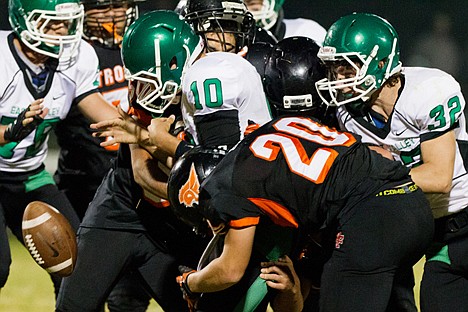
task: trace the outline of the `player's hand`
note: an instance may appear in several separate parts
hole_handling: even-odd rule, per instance
[[[299,278],[295,272],[292,260],[286,255],[279,258],[277,261],[263,262],[261,264],[262,269],[261,270],[260,278],[264,279],[269,287],[276,289],[280,291],[300,292],[300,283]]]
[[[122,109],[119,105],[118,111],[120,118],[101,121],[90,125],[91,129],[98,130],[92,135],[96,137],[110,137],[106,141],[99,144],[104,147],[112,145],[116,143],[139,144],[146,139],[147,141],[147,130],[136,120],[131,116],[122,110]]]
[[[199,294],[192,293],[189,288],[187,282],[189,275],[197,271],[193,269],[182,265],[180,265],[179,270],[182,275],[181,275],[176,278],[176,282],[178,283],[183,295],[183,299],[187,301],[189,310],[191,312],[195,311],[196,305],[199,298]]]
[[[147,128],[149,132],[149,140],[152,145],[159,146],[166,140],[165,138],[169,135],[171,136],[170,132],[171,126],[175,120],[175,116],[171,114],[168,118],[165,117],[155,118],[151,120],[151,124]]]
[[[8,125],[4,132],[4,140],[8,142],[18,142],[22,140],[26,137],[33,131],[37,128],[37,126],[43,122],[45,117],[48,113],[48,109],[43,107],[43,99],[38,99],[30,104],[24,111],[20,113],[13,123]]]

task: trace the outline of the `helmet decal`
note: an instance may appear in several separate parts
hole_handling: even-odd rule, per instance
[[[189,176],[187,182],[183,184],[179,192],[179,202],[184,205],[188,207],[192,207],[196,204],[198,204],[200,184],[195,168],[194,163],[192,163]]]

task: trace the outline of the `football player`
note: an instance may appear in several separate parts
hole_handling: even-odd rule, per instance
[[[63,193],[59,191],[52,177],[45,169],[43,162],[47,155],[49,134],[59,121],[66,117],[72,106],[76,107],[91,120],[95,121],[118,117],[117,111],[104,100],[97,87],[98,60],[92,47],[81,39],[84,11],[78,0],[10,0],[8,10],[12,31],[0,31],[0,50],[2,62],[0,66],[1,91],[0,108],[1,123],[0,130],[0,185],[2,192],[0,203],[0,213],[4,214],[5,220],[0,229],[0,288],[4,285],[7,279],[11,260],[6,231],[6,225],[10,228],[15,236],[22,242],[21,222],[24,209],[29,202],[39,200],[58,208],[70,222],[73,228],[77,229],[79,220],[71,205]],[[60,278],[53,276],[56,293],[60,284]]]
[[[194,235],[189,228],[177,220],[168,207],[168,202],[161,199],[166,197],[166,183],[168,170],[163,163],[156,160],[159,155],[149,144],[136,145],[130,141],[144,133],[151,118],[180,113],[180,106],[174,105],[178,100],[177,94],[180,87],[180,81],[185,64],[202,50],[203,45],[200,37],[195,34],[189,25],[173,11],[153,11],[143,15],[132,24],[124,36],[122,44],[122,57],[129,86],[130,114],[119,108],[120,118],[113,121],[125,124],[125,135],[129,140],[120,144],[117,158],[101,184],[88,208],[79,230],[78,245],[79,260],[72,275],[63,281],[57,304],[57,311],[95,311],[104,301],[118,279],[125,273],[134,272],[144,284],[149,293],[165,311],[186,311],[186,305],[173,278],[178,274],[178,264],[188,261],[194,267],[207,243],[206,239]]]
[[[241,0],[223,1],[218,0],[194,1],[189,0],[187,4],[187,12],[185,19],[192,25],[196,32],[204,38],[205,50],[195,62],[187,70],[182,81],[182,111],[187,131],[192,137],[196,145],[211,146],[225,146],[229,149],[243,138],[245,130],[249,125],[249,121],[262,124],[271,119],[269,107],[264,94],[261,81],[254,67],[237,53],[250,43],[254,22],[250,14]],[[185,149],[179,147],[178,157]]]
[[[81,112],[73,105],[66,119],[58,124],[55,132],[60,148],[58,165],[54,177],[58,187],[64,191],[82,221],[86,210],[103,178],[110,168],[112,160],[117,156],[118,144],[104,148],[99,145],[105,138],[100,139],[92,137],[92,131],[89,127],[90,121],[80,113]],[[128,111],[128,89],[120,53],[120,47],[124,32],[128,27],[138,16],[138,3],[142,0],[82,0],[85,12],[83,30],[83,36],[93,47],[99,57],[99,89],[108,103],[114,106],[120,106],[124,111]],[[134,311],[145,311],[150,298],[134,277],[135,274],[127,274],[114,288],[107,301],[107,305],[110,311],[119,311],[123,309]]]
[[[179,281],[188,296],[218,291],[235,286],[243,277],[251,257],[270,258],[269,247],[279,244],[294,256],[294,230],[307,234],[321,229],[333,232],[336,239],[328,246],[331,256],[325,265],[321,280],[320,311],[386,311],[393,283],[402,269],[411,268],[421,257],[432,239],[434,225],[429,205],[423,193],[410,178],[407,168],[372,151],[359,141],[359,137],[323,126],[311,118],[290,116],[275,119],[251,133],[224,157],[214,150],[194,149],[186,154],[176,163],[169,179],[168,190],[171,206],[175,213],[192,226],[199,227],[206,226],[206,219],[214,232],[225,233],[222,254],[200,270],[188,272],[179,277]],[[206,154],[211,155],[211,159],[223,159],[213,170],[202,172],[200,162],[210,158]],[[192,201],[184,200],[188,188],[192,191]],[[302,306],[291,307],[286,311],[300,311]]]
[[[464,111],[465,101],[458,82],[450,75],[440,70],[418,67],[401,67],[399,39],[396,29],[386,20],[373,14],[357,13],[342,17],[331,26],[318,56],[327,64],[328,77],[317,83],[317,88],[327,105],[337,106],[337,115],[342,128],[361,135],[364,142],[385,148],[392,157],[410,168],[411,177],[426,194],[430,202],[436,225],[436,241],[427,254],[420,294],[422,311],[462,311],[468,303],[468,286],[466,258],[468,247],[468,204],[467,145],[468,135],[466,131]]]
[[[271,32],[278,41],[288,37],[299,36],[304,36],[313,39],[317,44],[321,45],[326,35],[326,29],[315,21],[303,18],[289,19],[284,19],[283,5],[285,0],[243,0],[249,10],[253,15],[258,25],[264,29]]]

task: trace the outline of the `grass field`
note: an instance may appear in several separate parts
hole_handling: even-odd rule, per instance
[[[47,273],[38,265],[34,261],[25,248],[17,241],[15,237],[10,237],[10,243],[12,255],[12,265],[10,269],[10,275],[5,287],[1,290],[0,297],[0,312],[53,312],[55,307],[54,293],[52,283]],[[163,310],[152,300],[148,309],[149,312],[160,312]]]
[[[0,311],[5,312],[53,312],[55,303],[52,284],[47,273],[37,265],[24,247],[14,238],[10,238],[10,242],[12,253],[12,264],[9,278],[6,285],[2,290],[0,294]],[[415,266],[416,286],[420,282],[422,270],[423,259]],[[152,300],[148,310],[149,312],[162,311],[162,309]],[[415,287],[415,295],[419,296],[419,288]]]

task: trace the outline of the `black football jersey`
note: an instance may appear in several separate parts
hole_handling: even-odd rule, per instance
[[[73,105],[69,113],[65,119],[59,123],[56,129],[56,134],[58,143],[61,149],[60,151],[57,174],[61,176],[71,176],[76,175],[87,176],[93,185],[100,182],[109,169],[111,164],[111,160],[115,158],[118,145],[105,148],[101,147],[100,143],[105,139],[92,137],[92,132],[89,126],[91,122],[81,114],[76,105]],[[112,49],[104,48],[98,45],[93,45],[99,59],[100,71],[99,84],[99,89],[109,103],[116,105],[123,104],[124,110],[127,102],[127,83],[124,77],[123,71],[123,67],[119,49]],[[126,103],[120,103],[121,100]]]
[[[250,134],[231,151],[225,157],[202,184],[199,199],[205,215],[215,224],[226,223],[233,227],[240,227],[257,224],[261,216],[267,216],[276,224],[289,227],[307,226],[311,231],[326,227],[340,214],[351,212],[363,197],[374,196],[379,188],[387,184],[397,184],[409,182],[408,169],[397,162],[384,158],[361,143],[359,136],[329,128],[320,124],[313,119],[301,117],[285,117],[272,121]]]

